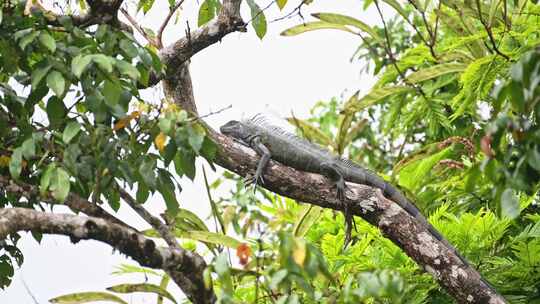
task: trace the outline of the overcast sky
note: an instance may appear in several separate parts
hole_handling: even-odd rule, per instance
[[[248,33],[231,33],[221,41],[198,54],[192,59],[191,70],[196,100],[200,114],[232,105],[231,109],[209,118],[210,125],[216,127],[229,120],[264,112],[285,116],[293,111],[299,117],[306,117],[311,107],[319,100],[328,100],[334,96],[349,96],[359,88],[364,94],[374,81],[368,76],[359,74],[361,63],[348,61],[359,43],[358,37],[344,32],[332,31],[318,31],[293,37],[283,37],[278,34],[283,30],[300,23],[299,18],[269,24],[267,34],[263,41],[259,40],[251,28]],[[88,291],[101,291],[112,285],[125,282],[141,282],[144,278],[140,276],[119,277],[110,275],[115,265],[133,262],[112,250],[108,245],[93,241],[82,241],[75,245],[71,244],[68,238],[55,236],[44,236],[41,246],[26,234],[19,243],[26,259],[22,267],[18,269],[10,287],[0,294],[0,303],[13,304],[34,303],[27,289],[33,294],[39,303],[47,303],[48,299],[65,293]],[[377,23],[376,13],[362,13],[362,1],[346,0],[337,1],[319,0],[303,11],[307,21],[312,20],[307,12],[338,12],[356,17],[370,24]],[[204,218],[208,215],[208,204],[199,169],[195,182],[183,180],[184,191],[180,194],[181,206],[195,212]],[[165,0],[156,0],[157,5],[143,21],[145,25],[155,29],[167,10]],[[139,228],[147,228],[138,217],[124,206],[118,213],[123,220]],[[172,26],[166,30],[165,45],[182,36],[185,30],[180,26]],[[192,28],[196,27],[196,9],[193,4],[186,6],[182,14],[182,25],[187,17]],[[124,297],[130,303],[155,303],[155,296]],[[156,198],[151,203],[151,209],[156,215],[164,208],[160,199]],[[277,16],[277,9],[271,9],[266,13],[270,20]],[[144,95],[149,99],[159,96],[157,92],[148,92]],[[249,11],[243,7],[244,20],[249,20]],[[297,0],[288,5],[284,11],[289,12]],[[219,175],[213,174],[211,181]],[[197,2],[192,0],[188,4]]]

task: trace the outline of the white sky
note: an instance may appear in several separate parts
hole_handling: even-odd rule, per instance
[[[305,117],[312,106],[319,100],[328,100],[332,97],[342,95],[348,96],[360,88],[364,94],[374,82],[370,77],[359,73],[362,64],[348,61],[359,43],[358,37],[344,32],[332,31],[318,31],[292,37],[280,37],[279,32],[301,22],[298,18],[269,24],[268,33],[262,42],[258,39],[250,27],[248,33],[231,33],[220,42],[197,54],[192,60],[191,69],[196,101],[201,114],[231,105],[232,109],[211,117],[208,121],[216,128],[226,121],[259,112],[269,112],[284,116],[293,111],[298,117]],[[39,303],[47,303],[48,299],[62,294],[86,291],[102,291],[108,286],[129,281],[134,283],[143,281],[142,276],[112,276],[113,267],[121,263],[133,263],[111,249],[108,245],[93,241],[82,241],[74,246],[66,237],[44,236],[42,244],[38,244],[30,237],[26,235],[18,242],[26,258],[22,268],[18,269],[10,287],[0,294],[0,303],[11,304],[35,303],[23,285],[26,284]],[[307,21],[313,20],[307,12],[338,12],[356,17],[370,24],[378,23],[376,12],[362,13],[362,0],[344,0],[340,1],[318,0],[303,11]],[[209,208],[199,166],[196,181],[183,180],[183,191],[180,196],[181,205],[206,218]],[[156,7],[144,20],[145,25],[155,29],[166,12],[166,0],[156,0]],[[122,219],[137,227],[146,228],[133,212],[122,207],[119,214]],[[165,37],[165,44],[170,43],[185,33],[183,27],[169,27]],[[193,4],[186,6],[182,15],[187,17],[192,28],[196,27],[196,12]],[[130,303],[155,303],[155,296],[124,297]],[[156,214],[164,209],[161,200],[155,199],[149,208]],[[276,16],[277,10],[273,8],[266,13],[272,19]],[[243,13],[245,21],[250,19],[248,10],[244,6]],[[288,13],[297,1],[293,1],[284,9]],[[179,299],[178,289],[171,289]],[[210,180],[218,176],[212,174]],[[185,18],[180,22],[185,25]],[[196,1],[185,1],[189,4]]]

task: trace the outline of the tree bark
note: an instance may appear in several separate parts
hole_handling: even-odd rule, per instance
[[[69,236],[74,243],[80,240],[97,240],[109,244],[114,248],[132,258],[143,266],[165,270],[193,303],[214,303],[216,299],[211,287],[206,288],[203,278],[203,274],[206,264],[201,256],[181,248],[173,248],[157,247],[155,242],[145,237],[133,229],[99,218],[78,216],[69,214],[52,214],[24,208],[6,208],[0,210],[0,240],[6,239],[7,235],[22,231],[34,231],[46,234],[52,234]]]
[[[348,183],[347,202],[352,207],[353,212],[381,230],[383,234],[397,245],[421,267],[427,271],[460,303],[506,303],[503,297],[484,281],[479,273],[472,267],[463,263],[455,253],[432,236],[425,226],[418,222],[397,204],[385,198],[379,190],[367,186]],[[325,178],[319,175],[298,171],[272,161],[265,171],[265,182],[262,187],[284,196],[303,202],[337,210],[344,209],[337,199],[334,186]],[[163,83],[167,94],[179,105],[194,115],[198,115],[192,89],[188,58],[186,56],[185,46],[181,47],[182,43],[178,42],[160,54],[168,68]],[[219,147],[219,152],[215,161],[219,165],[242,176],[253,175],[256,169],[259,158],[255,152],[208,128],[210,134]],[[207,46],[215,40],[204,38],[204,43],[197,44]],[[197,52],[192,48],[188,48],[192,57]],[[229,30],[221,30],[226,34]]]

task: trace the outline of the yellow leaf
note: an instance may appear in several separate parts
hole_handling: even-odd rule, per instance
[[[150,106],[148,104],[141,102],[140,101],[137,105],[138,112],[147,113],[150,111]]]
[[[0,157],[0,167],[8,167],[10,162],[10,157],[8,156],[3,155],[1,156]]]
[[[131,119],[131,117],[129,116],[122,118],[117,121],[114,125],[113,130],[116,131],[125,128]]]
[[[134,111],[129,115],[125,117],[118,120],[114,125],[113,130],[116,131],[124,128],[128,125],[131,120],[138,119],[140,116],[140,112],[138,111]]]
[[[306,257],[306,244],[304,240],[298,239],[297,239],[292,253],[293,259],[297,264],[301,266],[304,264]]]
[[[165,134],[162,132],[160,132],[158,136],[154,139],[154,143],[157,149],[161,152],[163,152],[167,138]]]

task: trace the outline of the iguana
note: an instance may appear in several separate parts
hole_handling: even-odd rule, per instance
[[[384,196],[400,205],[404,210],[424,225],[432,235],[451,250],[467,265],[470,265],[441,234],[428,222],[415,205],[410,202],[398,189],[385,181],[375,173],[364,168],[347,159],[335,156],[330,151],[275,126],[269,124],[263,116],[257,115],[252,118],[241,121],[231,120],[220,128],[222,134],[229,136],[253,149],[261,156],[253,180],[255,184],[259,182],[264,183],[263,172],[270,159],[299,170],[324,175],[336,183],[338,201],[344,202],[344,195],[346,187],[345,181],[355,183],[368,185],[382,190]],[[345,248],[351,240],[352,215],[348,205],[343,206],[346,222],[346,229]]]

